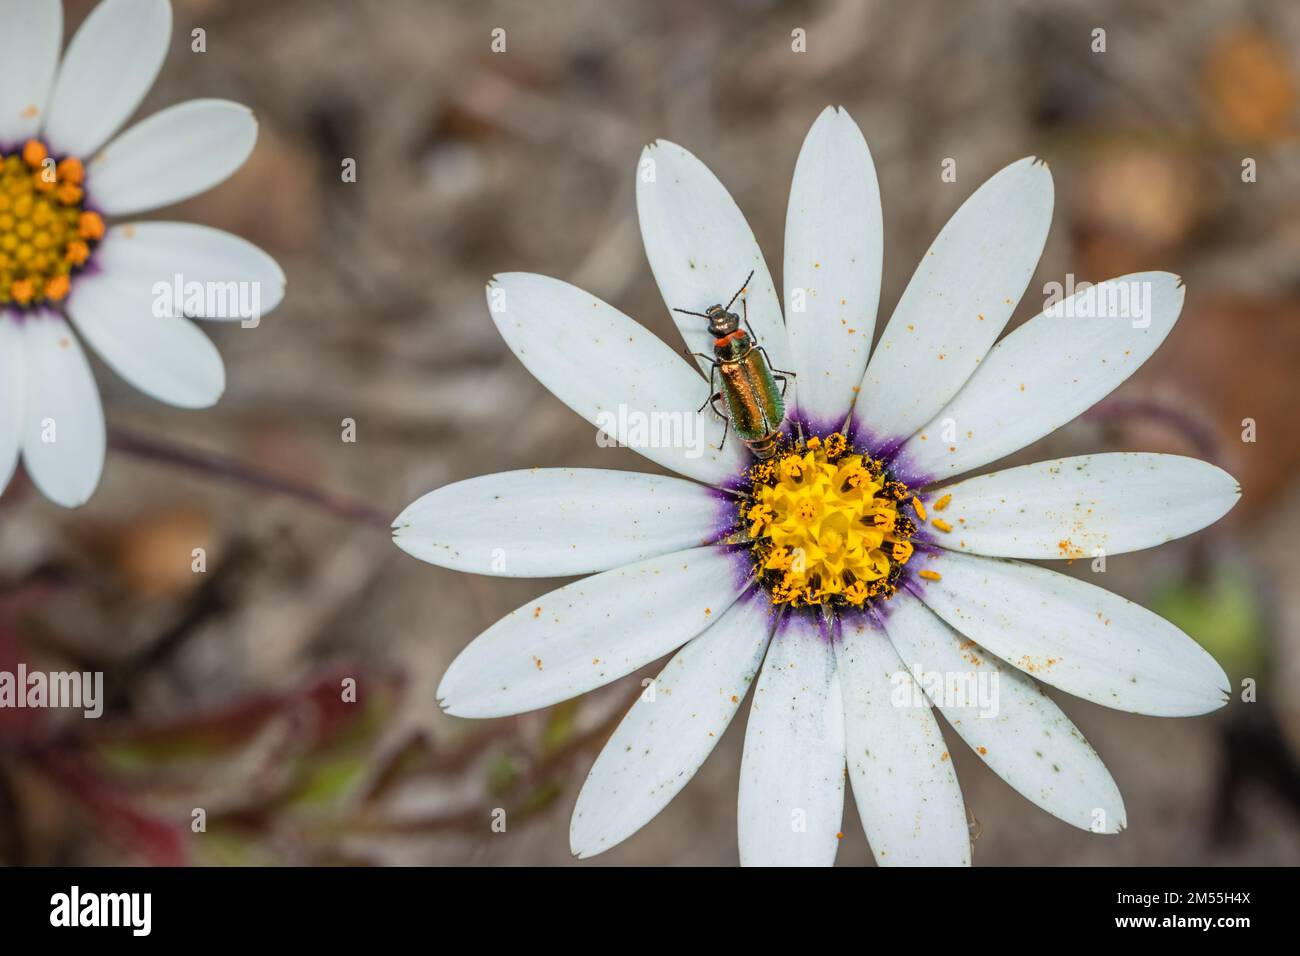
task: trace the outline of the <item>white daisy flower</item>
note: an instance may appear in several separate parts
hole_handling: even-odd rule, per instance
[[[59,0],[0,0],[0,491],[9,484],[20,453],[28,474],[46,497],[68,508],[85,503],[98,484],[105,454],[105,426],[97,385],[70,323],[112,369],[145,394],[184,409],[211,406],[224,391],[225,375],[219,352],[187,316],[212,319],[254,319],[274,308],[283,296],[284,274],[269,255],[236,236],[204,226],[174,222],[110,223],[205,192],[241,167],[255,145],[258,125],[251,111],[237,103],[214,99],[192,100],[161,110],[111,139],[144,98],[164,61],[173,29],[169,0],[102,0],[76,31],[60,64],[64,14]]]
[[[694,155],[667,141],[647,147],[638,168],[637,206],[647,255],[667,306],[702,313],[748,280],[739,308],[773,368],[794,372],[783,431],[771,456],[759,461],[706,404],[710,388],[681,356],[616,309],[567,283],[529,273],[496,276],[487,293],[494,322],[525,367],[573,410],[683,479],[601,470],[535,469],[466,480],[424,495],[396,519],[396,544],[414,556],[455,570],[511,576],[593,575],[531,601],[478,636],[451,665],[437,693],[448,714],[485,719],[542,708],[606,684],[676,649],[676,654],[624,719],[590,771],[572,818],[571,849],[582,858],[605,851],[642,828],[682,789],[713,749],[754,682],[739,790],[739,845],[742,864],[830,864],[838,851],[846,774],[876,860],[883,864],[969,864],[971,843],[963,800],[931,703],[997,775],[1044,810],[1080,828],[1114,833],[1126,826],[1122,797],[1100,758],[1037,682],[1125,712],[1166,716],[1204,714],[1227,702],[1227,675],[1199,645],[1159,616],[1092,584],[1012,559],[1069,559],[1148,548],[1207,526],[1233,507],[1240,490],[1229,474],[1201,461],[1170,455],[1097,453],[948,482],[1050,434],[1111,392],[1146,360],[1173,327],[1184,298],[1181,280],[1162,272],[1123,277],[1051,307],[996,343],[1037,266],[1049,225],[1054,193],[1047,165],[1029,158],[1006,167],[965,200],[926,253],[870,356],[881,279],[882,215],[872,155],[848,113],[828,108],[811,128],[795,167],[785,231],[785,315],[755,238],[728,192]],[[704,318],[671,313],[706,375],[735,332],[713,343]],[[671,419],[709,442],[644,441],[643,423]],[[721,409],[735,419],[747,416],[743,391]]]

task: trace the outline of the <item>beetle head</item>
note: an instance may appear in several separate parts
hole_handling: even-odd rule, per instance
[[[721,338],[737,330],[740,323],[740,318],[736,313],[727,311],[722,305],[712,305],[705,311],[709,321],[709,331],[716,338]]]

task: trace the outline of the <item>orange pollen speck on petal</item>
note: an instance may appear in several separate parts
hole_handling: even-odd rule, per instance
[[[43,141],[30,139],[14,152],[0,153],[0,307],[35,308],[67,298],[77,272],[89,259],[95,246],[106,233],[102,217],[84,208],[84,166],[78,157],[53,158]]]

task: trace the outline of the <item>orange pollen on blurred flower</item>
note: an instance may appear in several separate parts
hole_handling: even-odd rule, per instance
[[[86,211],[81,214],[78,221],[78,230],[81,237],[85,239],[97,241],[103,238],[105,232],[105,228],[102,218],[96,212]]]
[[[0,155],[0,306],[34,307],[61,301],[70,293],[73,276],[88,260],[95,244],[104,238],[105,226],[100,215],[83,208],[85,170],[80,158],[68,156],[56,162],[43,142],[32,138],[17,151]]]

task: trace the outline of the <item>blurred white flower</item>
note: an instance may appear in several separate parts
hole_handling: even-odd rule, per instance
[[[21,454],[27,472],[46,497],[69,508],[86,502],[98,484],[105,452],[105,426],[96,382],[70,323],[108,365],[135,387],[165,403],[187,408],[210,407],[224,391],[225,375],[219,352],[189,318],[257,320],[280,302],[285,278],[275,261],[252,244],[225,232],[193,224],[162,222],[109,224],[114,220],[194,197],[224,180],[244,164],[257,139],[257,122],[248,108],[225,100],[192,100],[158,111],[110,140],[146,95],[164,61],[173,29],[169,0],[102,0],[77,31],[60,63],[63,17],[59,0],[0,0],[0,490],[7,486]]]
[[[711,409],[695,411],[709,392],[696,369],[630,318],[576,287],[535,274],[498,275],[487,292],[494,322],[522,363],[565,404],[684,479],[599,470],[536,469],[466,480],[423,496],[396,519],[396,544],[416,557],[453,569],[511,576],[594,575],[533,600],[478,636],[451,665],[437,692],[448,714],[490,718],[546,707],[610,682],[680,648],[622,722],[592,768],[572,816],[571,847],[581,857],[603,852],[638,831],[682,789],[715,746],[755,680],[739,785],[739,844],[742,864],[830,864],[837,855],[847,774],[874,855],[881,864],[969,864],[970,840],[964,802],[931,703],[992,770],[1041,808],[1080,828],[1113,834],[1126,825],[1122,797],[1100,758],[1037,682],[1122,711],[1163,716],[1203,714],[1227,702],[1224,670],[1187,635],[1147,610],[1091,584],[1009,558],[1070,559],[1145,549],[1208,526],[1235,505],[1240,489],[1228,474],[1202,461],[1161,454],[1100,454],[1035,464],[943,484],[1026,446],[1078,416],[1129,377],[1167,336],[1183,306],[1182,282],[1165,272],[1122,277],[1053,305],[998,342],[1036,267],[1049,227],[1054,192],[1047,165],[1029,158],[1006,167],[967,198],[926,253],[872,353],[881,274],[882,218],[875,168],[860,130],[843,110],[826,109],[809,132],[795,169],[786,222],[784,313],[755,238],[726,189],[692,154],[668,142],[648,146],[638,168],[638,211],[647,254],[667,306],[697,311],[723,302],[752,270],[741,306],[773,367],[797,372],[776,457],[758,463]],[[709,442],[630,440],[635,420],[667,415]],[[712,340],[700,317],[671,313],[708,373]]]

